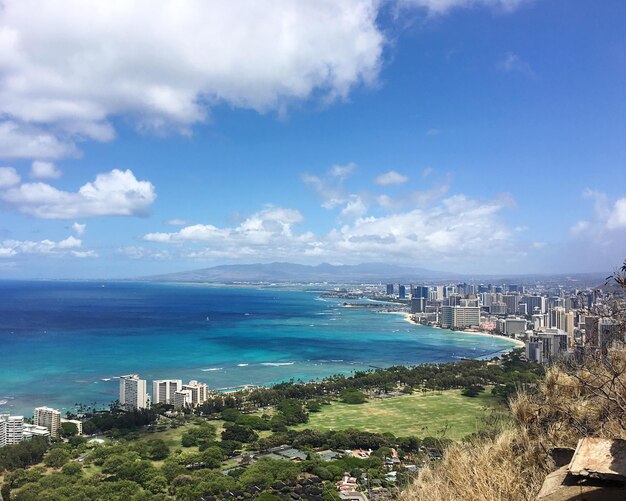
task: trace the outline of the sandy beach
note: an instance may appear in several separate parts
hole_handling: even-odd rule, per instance
[[[484,332],[469,330],[458,331],[454,331],[447,329],[443,329],[440,327],[431,326],[434,328],[437,328],[443,330],[449,330],[449,332],[479,336],[484,336],[501,339],[510,342],[514,344],[518,347],[525,347],[525,343],[520,340],[496,334],[492,334]],[[407,312],[395,311],[382,311],[378,313],[402,315],[406,321],[414,325],[422,325],[413,320],[411,314]]]

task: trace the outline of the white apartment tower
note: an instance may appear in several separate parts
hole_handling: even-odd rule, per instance
[[[186,385],[182,385],[182,390],[189,390],[191,393],[191,404],[195,406],[203,403],[207,400],[209,393],[208,386],[204,383],[200,383],[196,380],[192,380]]]
[[[152,384],[152,404],[173,404],[174,394],[182,389],[182,380],[155,380]]]
[[[193,405],[192,398],[192,391],[188,389],[184,389],[175,392],[174,395],[173,403],[176,408],[179,408]]]
[[[59,438],[61,415],[60,411],[50,408],[44,406],[44,407],[35,408],[34,415],[34,422],[35,426],[46,427],[49,431],[51,437]]]
[[[0,414],[0,448],[8,445],[12,445],[21,442],[23,438],[23,432],[24,420],[23,416],[11,416],[8,414]]]
[[[445,328],[463,328],[473,326],[478,326],[480,323],[480,308],[476,306],[442,306],[441,313],[441,326]]]
[[[128,410],[137,409],[149,408],[149,398],[146,389],[146,380],[139,379],[137,374],[120,376],[119,399],[121,407]]]

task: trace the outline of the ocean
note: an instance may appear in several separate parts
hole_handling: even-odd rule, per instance
[[[341,373],[400,364],[455,361],[464,358],[488,357],[514,347],[504,339],[463,334],[407,323],[401,315],[381,314],[366,308],[345,308],[341,299],[320,299],[320,291],[296,287],[220,286],[201,284],[167,284],[122,282],[0,281],[0,412],[32,416],[34,407],[45,405],[67,411],[79,403],[105,405],[118,397],[118,376],[135,372],[147,381],[172,378],[205,382],[214,389],[246,384],[265,385],[292,379],[306,381]]]

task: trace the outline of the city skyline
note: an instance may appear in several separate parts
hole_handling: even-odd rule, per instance
[[[30,0],[6,0],[0,13],[0,45],[7,56],[0,65],[0,278],[122,278],[204,268],[220,264],[286,261],[306,264],[384,262],[458,273],[497,274],[609,272],[623,261],[626,246],[625,131],[624,5],[620,2],[493,0],[423,0],[323,2],[308,5],[276,0],[273,10],[238,1],[231,6],[167,2],[158,11],[148,2],[99,6],[97,17],[90,2],[52,2],[35,9]]]

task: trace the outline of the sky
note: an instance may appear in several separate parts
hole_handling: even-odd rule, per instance
[[[209,2],[201,0],[46,0],[0,0],[0,278],[123,278],[202,268],[220,264],[284,261],[306,264],[384,262],[462,273],[507,274],[611,271],[626,259],[626,4],[621,0],[284,0]]]

